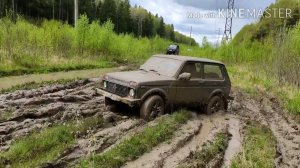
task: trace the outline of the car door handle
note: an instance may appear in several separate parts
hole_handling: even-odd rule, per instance
[[[198,83],[201,84],[205,83],[205,81],[203,80],[199,80]]]

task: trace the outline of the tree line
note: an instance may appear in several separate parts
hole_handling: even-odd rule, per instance
[[[79,12],[81,14],[86,14],[90,21],[97,21],[102,24],[109,20],[114,24],[114,31],[119,34],[123,33],[126,34],[133,34],[137,37],[150,37],[159,36],[173,41],[178,43],[182,43],[194,45],[198,45],[194,39],[175,31],[173,25],[165,24],[163,17],[156,15],[139,6],[131,6],[129,0],[78,0]],[[70,24],[74,24],[74,0],[4,0],[0,0],[0,17],[6,16],[7,12],[11,11],[14,18],[20,15],[30,20],[37,22],[44,19],[52,19],[61,21]]]

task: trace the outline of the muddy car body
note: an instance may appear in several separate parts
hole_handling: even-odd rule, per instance
[[[141,116],[146,119],[150,119],[162,114],[171,108],[177,106],[195,106],[204,107],[207,113],[212,113],[217,110],[226,109],[231,87],[231,83],[224,64],[220,62],[206,59],[183,56],[156,55],[152,57],[136,71],[109,73],[104,76],[103,81],[103,87],[97,91],[105,96],[106,104],[110,105],[116,102],[121,102],[133,107],[139,107]]]

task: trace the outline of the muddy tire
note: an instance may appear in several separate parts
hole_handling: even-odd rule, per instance
[[[218,96],[213,96],[209,101],[209,102],[206,107],[205,109],[205,113],[208,115],[215,113],[221,110],[225,110],[225,103],[222,97]]]
[[[152,96],[151,96],[144,101],[140,109],[140,117],[148,121],[150,121],[164,114],[165,110],[165,105],[163,100],[160,96],[156,95]]]

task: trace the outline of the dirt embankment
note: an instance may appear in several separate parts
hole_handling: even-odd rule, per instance
[[[76,137],[76,143],[59,155],[57,159],[43,165],[45,167],[61,167],[72,166],[77,163],[82,158],[90,154],[101,154],[128,137],[133,135],[141,130],[148,125],[155,124],[156,120],[150,123],[146,123],[135,115],[128,113],[118,112],[120,113],[112,112],[105,108],[103,96],[96,94],[94,90],[99,84],[99,79],[92,79],[75,82],[67,85],[55,85],[27,91],[19,91],[3,95],[0,95],[0,113],[5,113],[7,117],[2,117],[0,124],[0,153],[10,149],[12,143],[18,139],[50,127],[54,125],[61,125],[71,121],[79,121],[85,118],[100,116],[104,118],[104,126],[102,127],[89,130],[83,135]],[[175,132],[175,136],[169,141],[163,142],[147,153],[137,159],[127,163],[124,167],[163,167],[170,168],[179,166],[190,158],[192,153],[202,150],[204,146],[214,139],[217,134],[222,131],[230,135],[230,139],[226,143],[226,150],[218,154],[218,158],[211,159],[207,165],[214,165],[228,167],[235,155],[240,153],[243,139],[243,126],[250,120],[259,122],[269,127],[273,132],[277,140],[277,150],[276,167],[297,167],[300,163],[300,127],[291,119],[284,117],[282,109],[276,99],[265,96],[261,99],[254,99],[235,88],[233,93],[236,99],[232,103],[228,112],[222,112],[209,116],[201,114],[195,114],[192,120],[183,125]]]

